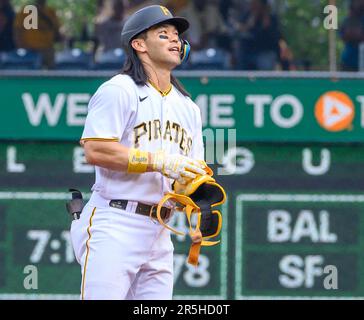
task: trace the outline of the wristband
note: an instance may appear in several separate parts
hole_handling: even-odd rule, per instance
[[[130,149],[129,152],[129,157],[127,173],[143,173],[147,171],[148,163],[148,152],[139,150],[137,149]]]

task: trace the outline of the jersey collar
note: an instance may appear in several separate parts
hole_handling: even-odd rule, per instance
[[[166,96],[171,92],[172,88],[172,84],[170,84],[170,87],[165,91],[160,90],[159,87],[150,80],[148,80],[148,83],[156,90],[160,93],[162,97],[165,97]]]

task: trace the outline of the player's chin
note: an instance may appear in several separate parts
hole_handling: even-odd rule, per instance
[[[173,69],[177,67],[181,64],[181,59],[176,57],[177,58],[172,59],[168,59],[168,61],[166,61],[166,63],[169,67],[169,68]]]
[[[179,67],[177,66],[181,65],[182,62],[181,59],[179,59],[175,62],[175,66],[173,67]]]

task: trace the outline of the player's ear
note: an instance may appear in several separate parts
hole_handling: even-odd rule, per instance
[[[140,38],[137,38],[132,40],[131,45],[134,50],[138,52],[146,52],[146,44],[144,40]]]

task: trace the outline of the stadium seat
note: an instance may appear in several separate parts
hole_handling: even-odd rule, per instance
[[[0,53],[0,69],[15,70],[19,69],[24,70],[33,70],[41,68],[41,57],[39,53],[29,50],[21,48],[15,50],[7,52]]]
[[[97,58],[95,62],[94,69],[99,70],[120,70],[122,67],[125,61],[125,54],[122,48],[116,48],[111,50],[110,50],[103,53]]]
[[[230,69],[229,62],[230,57],[228,53],[221,49],[210,48],[204,49],[197,51],[192,51],[191,54],[188,66],[188,69],[193,70],[226,70]]]
[[[55,68],[59,70],[88,70],[92,68],[93,60],[92,54],[86,52],[78,48],[69,49],[56,53],[55,60]]]

